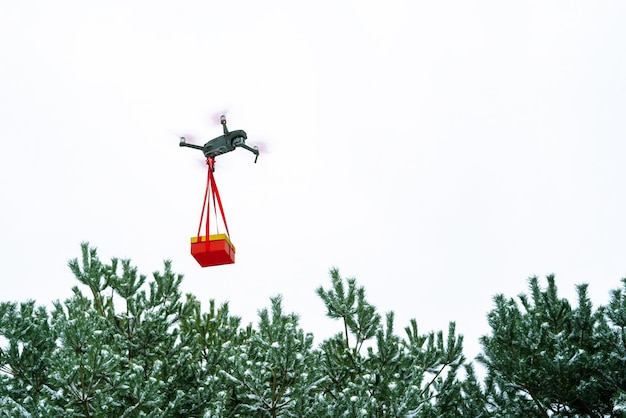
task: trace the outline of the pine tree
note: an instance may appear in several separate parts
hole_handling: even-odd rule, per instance
[[[200,303],[193,295],[187,295],[188,299],[183,308],[184,313],[181,317],[179,349],[185,356],[177,363],[188,368],[184,382],[175,386],[177,390],[184,394],[187,405],[174,409],[170,409],[173,415],[180,416],[230,416],[228,406],[230,394],[223,382],[222,373],[227,363],[236,355],[239,345],[245,342],[240,329],[241,318],[230,315],[227,302],[216,308],[215,300],[210,300],[209,312],[202,312]]]
[[[559,298],[554,276],[547,276],[547,289],[541,289],[536,276],[530,279],[530,296],[523,294],[519,296],[520,305],[513,299],[506,299],[502,294],[494,297],[495,307],[487,317],[493,333],[480,339],[485,350],[479,359],[489,370],[486,382],[489,399],[495,416],[526,416],[530,417],[567,416],[593,417],[620,416],[613,407],[613,400],[618,393],[619,385],[623,383],[623,361],[612,353],[620,345],[618,336],[605,320],[603,308],[594,312],[587,294],[587,285],[577,286],[578,306],[573,309],[566,299]],[[623,312],[620,302],[620,292],[614,295],[615,312]]]
[[[231,358],[227,359],[225,368],[222,372],[232,393],[231,407],[233,416],[278,417],[302,417],[315,416],[314,412],[318,387],[325,379],[320,373],[318,366],[319,358],[318,354],[312,350],[313,336],[298,327],[298,318],[296,314],[284,314],[282,308],[282,298],[278,296],[271,299],[271,310],[263,309],[259,312],[258,330],[248,329],[246,333],[246,341],[239,345]]]
[[[55,302],[53,310],[49,315],[44,308],[35,308],[34,301],[19,305],[12,303],[0,304],[0,332],[8,341],[8,346],[0,351],[0,408],[8,416],[116,416],[123,417],[156,416],[218,416],[227,399],[219,378],[220,365],[229,354],[227,349],[217,349],[236,339],[232,337],[238,333],[239,318],[229,316],[226,304],[216,311],[212,300],[210,313],[200,314],[200,303],[191,295],[183,302],[178,289],[183,276],[172,274],[170,262],[166,262],[164,272],[155,272],[146,289],[146,277],[139,276],[128,260],[114,260],[109,264],[100,263],[95,249],[83,244],[82,266],[76,259],[68,264],[78,280],[89,288],[92,297],[84,296],[78,287],[73,288],[73,296],[63,303]]]
[[[15,417],[45,416],[49,411],[56,411],[51,399],[56,396],[56,389],[50,385],[48,376],[51,370],[56,337],[50,326],[47,312],[43,307],[36,308],[34,300],[19,304],[10,302],[0,302],[0,334],[7,342],[7,346],[0,349],[0,416]]]
[[[384,322],[355,279],[342,280],[337,269],[331,270],[331,288],[316,290],[326,305],[328,315],[341,321],[341,332],[314,348],[312,334],[301,329],[296,313],[284,313],[280,295],[270,299],[270,307],[260,310],[258,324],[242,326],[240,318],[231,315],[226,303],[218,306],[210,299],[207,313],[193,295],[182,296],[179,289],[183,276],[172,273],[170,261],[165,261],[163,272],[154,272],[151,279],[138,273],[128,260],[112,259],[110,263],[101,263],[95,249],[84,243],[82,247],[82,259],[70,260],[69,267],[87,293],[77,286],[72,289],[72,296],[63,302],[55,301],[51,313],[31,301],[20,304],[0,303],[0,334],[6,343],[0,350],[0,416],[20,417],[43,416],[94,417],[105,416],[128,417],[255,417],[368,416],[379,417],[408,416],[421,417],[484,416],[484,398],[471,366],[465,362],[462,352],[462,340],[451,323],[446,337],[443,332],[421,335],[414,320],[406,330],[406,338],[395,335],[393,312],[386,313]],[[615,338],[614,326],[606,322],[607,332]],[[457,377],[464,366],[466,379]]]
[[[328,317],[342,320],[343,332],[322,343],[322,366],[324,374],[329,378],[324,385],[325,416],[351,416],[386,417],[405,416],[434,417],[480,416],[486,413],[482,393],[473,373],[473,369],[468,365],[467,381],[459,381],[457,373],[465,360],[462,353],[462,336],[457,336],[454,323],[450,324],[447,338],[442,332],[420,335],[415,320],[405,329],[407,337],[402,339],[394,334],[394,312],[387,313],[384,327],[374,306],[365,299],[364,287],[357,287],[355,279],[343,280],[336,268],[330,272],[332,288],[327,290],[321,287],[316,290],[326,305]],[[362,353],[362,348],[369,339],[375,343],[367,347],[366,353]]]
[[[626,278],[622,278],[622,289],[616,289],[611,292],[611,299],[608,305],[600,309],[603,318],[597,328],[598,339],[601,344],[601,354],[596,362],[603,366],[604,371],[603,376],[606,387],[611,389],[613,394],[612,398],[614,415],[626,417]]]

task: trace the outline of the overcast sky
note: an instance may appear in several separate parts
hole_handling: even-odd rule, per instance
[[[478,337],[489,331],[485,317],[497,292],[512,297],[527,289],[527,277],[555,273],[561,294],[573,299],[576,284],[587,282],[595,305],[604,304],[626,274],[624,162],[626,121],[626,3],[619,1],[546,1],[524,2],[480,1],[149,1],[6,1],[0,3],[0,189],[3,195],[0,222],[1,301],[35,299],[41,304],[69,297],[76,282],[65,263],[79,254],[82,240],[98,247],[101,258],[128,257],[146,274],[161,269],[164,259],[172,259],[174,270],[185,275],[183,288],[204,300],[229,301],[232,313],[252,322],[273,294],[283,294],[286,310],[300,313],[302,326],[319,340],[343,329],[325,316],[325,310],[314,289],[329,284],[328,269],[336,265],[346,277],[356,277],[380,313],[395,310],[397,334],[415,317],[422,332],[444,329],[453,320],[466,339],[466,354],[471,358],[479,351]],[[189,238],[196,233],[206,178],[200,151],[178,148],[178,135],[189,135],[201,143],[221,134],[213,115],[227,109],[230,129],[246,129],[250,145],[261,144],[267,149],[255,166],[253,155],[243,150],[218,157],[216,175],[237,257],[235,265],[201,269],[189,253]]]

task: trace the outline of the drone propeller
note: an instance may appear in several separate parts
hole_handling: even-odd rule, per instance
[[[190,144],[198,144],[198,142],[195,136],[191,134],[184,134],[179,136],[181,142],[183,142],[183,141]]]
[[[228,112],[228,110],[226,109],[221,110],[223,111],[213,113],[211,117],[211,121],[216,125],[221,125],[222,123],[222,118],[227,116]]]
[[[258,150],[260,154],[267,154],[268,152],[268,147],[265,141],[254,141],[252,145],[252,147]]]

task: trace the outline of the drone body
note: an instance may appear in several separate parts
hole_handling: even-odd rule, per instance
[[[223,127],[224,134],[209,141],[202,146],[187,143],[184,137],[180,137],[180,147],[188,147],[201,150],[206,158],[211,158],[213,159],[217,156],[234,150],[238,147],[243,148],[255,154],[255,164],[258,158],[259,152],[256,147],[251,147],[245,144],[247,137],[246,131],[241,130],[229,131],[226,124],[226,119],[224,115],[221,115],[220,120]]]

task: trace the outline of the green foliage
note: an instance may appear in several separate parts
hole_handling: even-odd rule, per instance
[[[36,308],[34,300],[19,304],[4,302],[0,304],[0,334],[8,341],[8,345],[0,349],[0,416],[13,417],[25,417],[35,414],[42,409],[46,410],[53,409],[53,399],[56,395],[55,391],[48,383],[48,375],[52,369],[53,356],[56,345],[56,337],[50,326],[47,313],[43,307]]]
[[[548,277],[545,289],[535,277],[529,280],[529,292],[511,300],[497,294],[488,317],[491,334],[480,338],[484,349],[478,360],[488,369],[484,384],[479,383],[472,364],[465,361],[462,350],[463,339],[452,321],[446,331],[422,333],[413,319],[399,336],[394,330],[394,313],[379,314],[355,279],[343,279],[337,269],[330,270],[330,287],[316,289],[329,317],[338,321],[338,333],[315,346],[313,336],[300,328],[298,315],[284,312],[280,295],[270,299],[270,306],[259,311],[257,324],[242,325],[240,318],[231,315],[228,305],[209,301],[205,311],[197,298],[179,293],[182,276],[172,272],[170,261],[148,279],[126,260],[112,259],[110,263],[100,262],[96,250],[83,243],[81,259],[70,260],[69,267],[80,283],[65,302],[55,301],[50,312],[31,301],[20,303],[0,302],[0,417],[58,416],[77,417],[117,416],[122,417],[359,417],[626,417],[626,278],[621,289],[613,290],[609,304],[594,309],[584,284],[577,287],[577,304],[559,297],[554,277]]]
[[[264,309],[259,312],[258,330],[248,330],[245,341],[236,347],[234,355],[227,360],[222,375],[226,380],[228,391],[231,395],[230,405],[234,413],[243,416],[268,416],[272,417],[311,416],[312,406],[315,399],[310,396],[317,391],[317,387],[324,379],[317,368],[318,354],[312,350],[313,336],[298,328],[298,317],[294,314],[283,315],[281,297],[273,297],[271,301],[271,311]]]
[[[621,290],[614,292],[612,301],[608,309],[602,308],[594,311],[585,285],[577,286],[578,304],[573,309],[566,299],[559,298],[554,277],[548,276],[546,289],[541,289],[536,277],[529,279],[530,296],[523,294],[519,296],[519,304],[513,299],[506,299],[502,294],[494,297],[495,307],[487,317],[493,333],[480,339],[485,351],[478,359],[488,368],[486,383],[488,396],[495,416],[526,416],[530,417],[565,416],[595,417],[621,416],[614,402],[626,390],[623,329],[619,320],[626,312]]]
[[[21,304],[0,302],[0,417],[58,416],[77,417],[307,417],[316,416],[339,417],[626,417],[626,280],[611,295],[610,303],[594,310],[585,285],[579,285],[576,307],[558,295],[554,277],[547,277],[547,287],[542,289],[537,278],[530,278],[529,293],[512,300],[498,294],[488,318],[491,334],[480,338],[484,349],[478,360],[488,368],[484,386],[478,382],[472,364],[466,362],[462,352],[463,339],[452,321],[446,331],[421,333],[414,319],[404,329],[404,336],[395,334],[393,311],[381,316],[355,279],[343,279],[336,268],[330,271],[330,288],[319,287],[316,292],[325,304],[327,316],[339,322],[337,334],[315,346],[313,336],[300,328],[298,315],[284,312],[280,295],[270,299],[270,306],[259,311],[257,324],[242,326],[240,318],[231,315],[227,303],[218,306],[210,299],[206,312],[194,295],[180,295],[181,275],[174,274],[167,260],[162,272],[153,272],[151,279],[139,274],[129,261],[114,259],[102,264],[95,249],[83,244],[81,261],[71,260],[68,265],[87,294],[74,286],[70,299],[54,302],[51,313],[29,301]]]
[[[480,391],[470,366],[466,381],[459,380],[458,372],[464,361],[462,350],[462,337],[456,335],[454,322],[450,324],[446,338],[442,332],[420,335],[414,319],[406,330],[407,338],[403,339],[393,333],[394,317],[393,312],[386,313],[385,325],[381,326],[381,317],[366,299],[364,287],[357,287],[354,279],[343,280],[336,268],[330,271],[332,289],[317,288],[317,292],[326,305],[328,317],[343,321],[343,332],[322,343],[322,370],[327,379],[324,383],[324,394],[318,416],[354,416],[385,417],[408,416],[433,417],[480,416],[480,412],[484,410],[482,397],[477,395]],[[366,353],[360,352],[364,344],[371,340]],[[355,345],[349,344],[351,336]]]
[[[115,416],[124,417],[147,416],[202,416],[218,403],[215,368],[206,367],[220,355],[214,348],[222,341],[229,341],[239,325],[239,320],[229,316],[227,306],[223,306],[216,314],[212,301],[210,313],[200,317],[200,303],[190,295],[182,302],[179,287],[183,276],[173,274],[169,261],[165,263],[164,272],[156,272],[145,290],[146,276],[139,276],[128,260],[119,261],[114,258],[108,266],[100,262],[95,249],[83,244],[82,266],[76,259],[69,262],[70,268],[80,282],[89,288],[92,297],[84,296],[78,287],[73,288],[73,296],[64,303],[56,302],[50,315],[42,308],[34,309],[34,301],[19,305],[4,302],[0,307],[2,315],[1,332],[9,346],[1,351],[1,370],[0,405],[8,416]],[[209,324],[217,316],[221,325],[228,324],[231,328]]]
[[[328,290],[319,287],[316,292],[325,303],[327,310],[327,316],[336,319],[342,319],[344,327],[345,346],[349,349],[349,334],[352,333],[355,338],[355,343],[352,350],[354,354],[358,353],[364,342],[374,336],[380,323],[380,315],[376,313],[375,307],[369,304],[365,299],[365,291],[364,287],[357,287],[355,279],[351,278],[346,280],[347,284],[347,290],[344,286],[342,278],[340,276],[338,269],[334,268],[330,272],[332,285],[332,289]]]

